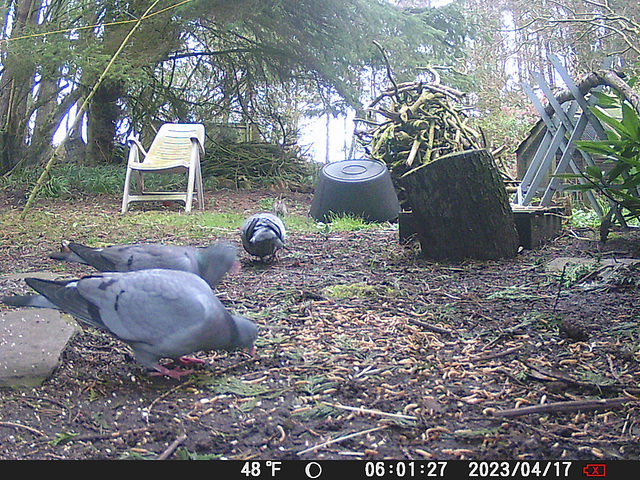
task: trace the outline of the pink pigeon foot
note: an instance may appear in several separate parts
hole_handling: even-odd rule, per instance
[[[202,365],[206,363],[205,361],[196,358],[183,356],[176,359],[176,363],[180,363],[179,364],[184,366],[195,365]]]
[[[193,370],[182,370],[177,368],[173,369],[169,369],[165,367],[160,365],[155,365],[155,372],[151,372],[150,375],[155,376],[165,375],[171,378],[175,379],[179,379],[183,376],[193,373]]]

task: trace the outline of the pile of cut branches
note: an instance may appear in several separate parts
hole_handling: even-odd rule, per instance
[[[465,93],[440,83],[436,75],[436,81],[429,83],[419,82],[393,83],[393,87],[386,90],[373,100],[367,110],[367,119],[357,118],[355,122],[360,122],[366,125],[366,130],[356,131],[357,139],[365,148],[370,157],[384,162],[391,172],[394,183],[398,188],[398,179],[446,154],[472,149],[483,148],[486,143],[481,132],[471,127],[462,102]]]
[[[279,182],[284,184],[293,189],[309,184],[311,173],[309,163],[295,147],[285,147],[281,145],[265,143],[241,143],[226,142],[222,143],[214,143],[212,148],[208,149],[206,156],[202,160],[202,171],[203,177],[211,177],[233,182],[236,188],[243,186],[264,186]]]

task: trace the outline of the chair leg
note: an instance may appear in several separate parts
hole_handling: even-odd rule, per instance
[[[198,162],[196,168],[196,177],[195,179],[197,191],[197,198],[200,209],[204,211],[204,201],[205,201],[204,197],[203,182],[202,178],[200,162]]]
[[[144,194],[144,181],[143,176],[141,171],[136,170],[134,173],[134,177],[135,181],[137,194],[140,195]]]
[[[188,181],[186,198],[185,205],[185,212],[190,212],[192,208],[193,199],[194,193],[195,173],[194,168],[189,168],[188,173]]]
[[[123,214],[127,212],[129,203],[130,185],[131,178],[131,174],[132,170],[129,168],[127,168],[125,179],[121,212]]]

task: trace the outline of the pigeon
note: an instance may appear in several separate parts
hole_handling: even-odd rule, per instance
[[[262,260],[268,257],[271,260],[277,257],[278,250],[283,249],[286,238],[286,230],[283,221],[277,216],[271,213],[263,212],[251,216],[245,221],[241,229],[241,238],[244,249],[251,255],[258,257]]]
[[[215,288],[225,274],[238,266],[237,255],[237,248],[231,244],[220,242],[201,248],[182,246],[174,246],[158,244],[145,244],[119,245],[100,248],[93,248],[72,242],[63,242],[60,252],[52,253],[50,257],[59,260],[88,264],[100,271],[119,272],[135,271],[155,268],[188,271],[205,279],[211,288]],[[27,307],[60,309],[44,296],[31,294],[5,297],[1,299],[2,303],[15,307]]]
[[[158,362],[163,358],[170,358],[186,364],[202,362],[185,356],[197,351],[247,349],[252,356],[255,352],[254,343],[257,337],[257,325],[247,318],[229,314],[205,280],[193,273],[166,269],[149,269],[132,272],[105,272],[72,280],[47,280],[35,278],[25,278],[26,283],[62,311],[69,313],[80,322],[109,333],[130,346],[138,363],[147,369],[156,370],[151,374],[163,374],[175,379],[192,372],[191,370],[169,369]]]
[[[37,294],[39,295],[16,295],[4,297],[0,300],[4,304],[15,307],[26,307],[43,308],[58,309],[58,306],[49,301],[45,296]]]
[[[236,265],[237,248],[231,244],[224,242],[215,243],[207,247],[197,247],[156,244],[146,244],[116,245],[99,248],[93,248],[77,243],[64,241],[62,245],[61,251],[50,254],[50,258],[64,261],[81,263],[90,265],[102,272],[124,272],[158,268],[187,271],[198,275],[207,280],[212,288],[216,286],[224,275]]]

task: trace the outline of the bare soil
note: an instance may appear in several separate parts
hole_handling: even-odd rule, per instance
[[[516,258],[503,261],[438,264],[421,259],[418,244],[401,245],[393,225],[353,232],[290,233],[287,247],[276,263],[266,265],[253,262],[241,251],[242,270],[223,281],[217,294],[230,310],[254,319],[260,326],[257,358],[238,353],[203,352],[197,355],[207,363],[182,380],[151,376],[134,362],[125,344],[87,328],[73,338],[53,376],[40,387],[25,391],[0,390],[0,459],[230,458],[235,459],[640,459],[640,323],[638,313],[639,270],[621,263],[605,268],[604,259],[640,258],[638,233],[615,232],[605,245],[599,245],[595,232],[564,230],[563,235],[540,249],[522,251]],[[58,246],[48,238],[16,245],[7,231],[0,235],[0,272],[51,270],[47,254]],[[257,211],[264,192],[215,192],[215,209]],[[596,260],[595,266],[552,270],[550,263],[565,256]],[[44,201],[36,207],[59,213],[85,207],[86,202]],[[305,214],[312,196],[289,193],[284,196],[295,206],[290,215]],[[105,198],[92,200],[104,213],[118,215],[119,199]],[[24,285],[0,285],[3,294],[26,292]],[[66,271],[84,275],[83,267],[68,266]],[[8,197],[2,209],[17,208]]]

